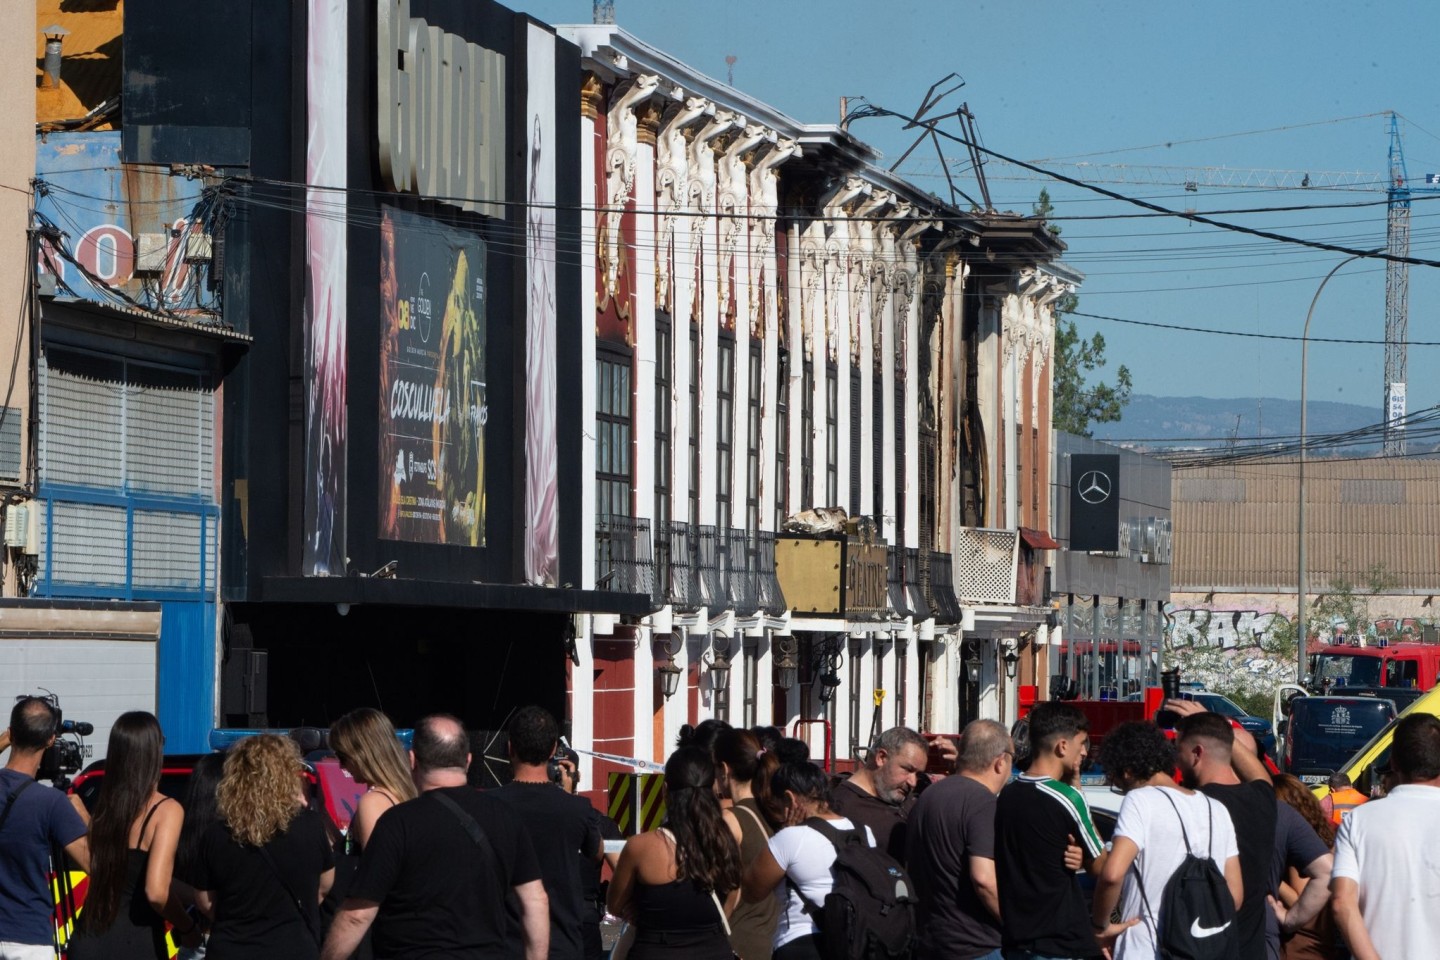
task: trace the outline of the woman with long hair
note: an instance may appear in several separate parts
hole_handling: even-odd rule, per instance
[[[766,850],[772,832],[765,820],[764,805],[768,798],[768,781],[778,764],[750,730],[726,729],[717,736],[713,748],[721,797],[730,801],[732,806],[724,811],[724,818],[739,846],[742,872]],[[741,903],[731,915],[731,942],[736,954],[744,960],[770,960],[773,936],[778,919],[778,905],[773,897],[768,897],[756,903]]]
[[[1283,960],[1335,960],[1347,956],[1335,924],[1331,908],[1328,902],[1311,921],[1298,928],[1290,938],[1282,942]],[[1296,810],[1314,830],[1327,847],[1333,849],[1335,828],[1316,797],[1304,783],[1291,774],[1280,774],[1273,779],[1277,799]],[[1283,875],[1278,898],[1287,909],[1293,907],[1310,881],[1292,867]]]
[[[399,803],[415,798],[417,794],[406,757],[390,720],[382,711],[366,707],[351,711],[334,722],[329,730],[329,744],[343,768],[357,781],[368,786],[351,821],[347,840],[352,841],[357,852],[363,849],[376,822],[383,813]]]
[[[213,919],[207,954],[216,960],[316,960],[319,954],[320,926],[318,906],[334,879],[333,853],[322,815],[306,808],[302,783],[303,765],[295,742],[269,733],[243,739],[229,750],[216,796],[220,819],[203,836],[193,880],[198,905]]]
[[[609,890],[609,911],[628,920],[635,929],[634,941],[627,960],[731,960],[733,952],[729,939],[728,914],[737,901],[741,873],[738,846],[725,822],[715,792],[715,765],[707,749],[683,747],[674,752],[665,765],[666,813],[660,829],[638,835],[626,843]]]
[[[217,805],[216,792],[223,773],[225,754],[212,752],[195,761],[183,800],[185,814],[175,857],[175,876],[174,889],[184,905],[189,907],[195,904],[195,890],[191,882],[199,855],[200,843],[206,831],[220,819]],[[177,955],[178,960],[201,960],[206,954],[204,943],[196,947],[181,947]],[[198,910],[194,915],[200,922],[202,933],[208,934],[209,922]]]
[[[783,902],[773,940],[773,960],[821,960],[819,932],[807,909],[807,904],[822,905],[833,887],[832,867],[837,853],[830,838],[808,822],[817,819],[825,822],[821,827],[841,831],[863,830],[868,845],[875,846],[875,837],[868,827],[854,823],[831,810],[827,775],[811,762],[782,764],[771,777],[771,793],[783,807],[785,827],[771,837],[767,847],[745,871],[742,888],[745,902],[757,902],[771,897],[785,880]]]
[[[112,727],[108,743],[105,775],[89,829],[90,873],[85,903],[68,954],[73,960],[164,960],[168,954],[165,942],[165,924],[168,919],[191,946],[199,941],[199,930],[171,889],[176,850],[184,814],[179,803],[161,794],[158,788],[162,770],[164,738],[156,717],[146,711],[123,713]]]

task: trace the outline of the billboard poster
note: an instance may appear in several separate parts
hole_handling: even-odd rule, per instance
[[[485,427],[487,422],[484,245],[478,234],[395,208],[382,208],[380,280],[381,324],[381,371],[379,450],[379,537],[390,540],[469,546],[485,546]]]
[[[525,443],[526,468],[524,564],[527,583],[556,586],[558,574],[558,500],[556,408],[557,403],[556,344],[557,313],[555,280],[557,253],[556,236],[555,93],[555,37],[533,22],[527,26],[527,95],[528,145],[526,234],[527,252]]]
[[[346,327],[346,235],[347,51],[347,0],[309,0],[306,84],[306,163],[304,348],[305,378],[305,457],[302,573],[309,576],[346,575],[347,332]]]

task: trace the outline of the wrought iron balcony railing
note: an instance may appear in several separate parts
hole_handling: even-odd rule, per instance
[[[650,523],[648,519],[612,516],[600,518],[597,523],[596,540],[596,582],[598,588],[615,592],[648,594],[654,601],[658,596],[654,564],[652,559]]]
[[[922,565],[922,554],[918,548],[906,548],[904,561],[905,583],[909,607],[916,621],[930,618],[933,614],[927,601],[924,572]]]
[[[930,554],[926,596],[936,623],[947,624],[957,623],[961,620],[962,609],[954,588],[953,559],[948,553],[933,552]]]
[[[889,603],[897,619],[902,619],[913,615],[914,611],[910,608],[908,593],[905,587],[905,578],[903,548],[891,547],[887,550],[888,572],[888,583]]]
[[[683,521],[672,521],[665,532],[662,568],[668,575],[662,578],[661,583],[665,594],[664,599],[679,610],[694,610],[704,605],[698,574],[697,557],[697,529]]]

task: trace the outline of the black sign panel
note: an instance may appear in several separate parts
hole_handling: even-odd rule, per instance
[[[1120,499],[1119,454],[1078,454],[1071,457],[1069,550],[1117,552],[1119,546],[1119,503]]]

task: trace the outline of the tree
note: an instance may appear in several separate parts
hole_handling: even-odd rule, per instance
[[[1086,376],[1106,366],[1104,337],[1098,331],[1087,340],[1080,335],[1074,320],[1062,318],[1078,309],[1078,296],[1072,293],[1055,302],[1056,322],[1054,348],[1052,419],[1055,429],[1086,437],[1092,436],[1091,424],[1114,422],[1121,419],[1123,407],[1129,402],[1132,385],[1130,372],[1124,364],[1117,367],[1114,386],[1101,381],[1090,386]],[[1047,190],[1042,189],[1034,209],[1035,216],[1048,217],[1053,209]],[[1058,237],[1062,228],[1053,224],[1047,228]]]

